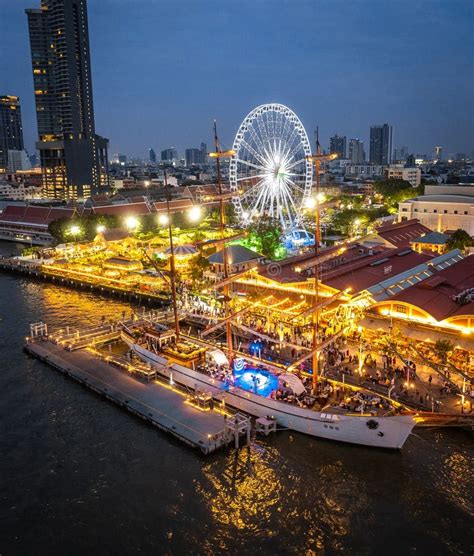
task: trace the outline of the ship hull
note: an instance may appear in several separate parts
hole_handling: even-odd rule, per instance
[[[415,425],[413,417],[409,415],[399,415],[384,417],[375,417],[318,412],[309,409],[301,408],[255,394],[240,388],[229,387],[223,382],[202,373],[175,363],[170,365],[167,359],[134,342],[127,334],[123,333],[122,338],[139,358],[153,366],[159,374],[193,390],[202,390],[211,391],[215,400],[221,402],[225,399],[225,404],[256,417],[270,417],[275,418],[279,427],[326,439],[378,448],[401,449]]]

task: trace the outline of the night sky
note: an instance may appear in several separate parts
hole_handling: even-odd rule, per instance
[[[363,138],[368,153],[369,125],[387,122],[394,125],[394,146],[407,145],[412,152],[430,154],[436,144],[444,146],[444,153],[471,152],[474,148],[474,0],[352,0],[236,0],[232,2],[203,0],[88,0],[96,127],[98,133],[110,138],[110,151],[144,156],[150,145],[157,151],[172,144],[180,150],[198,145],[203,140],[211,143],[212,119],[217,118],[223,144],[230,147],[239,123],[252,108],[265,102],[282,102],[297,112],[313,141],[313,130],[318,123],[324,147],[333,133]],[[32,153],[36,132],[30,53],[25,8],[39,6],[39,0],[0,0],[0,93],[21,96],[26,147]]]

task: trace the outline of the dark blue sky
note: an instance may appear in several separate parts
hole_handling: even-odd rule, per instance
[[[299,115],[312,141],[315,124],[319,124],[323,146],[333,132],[361,138],[367,142],[370,124],[389,122],[395,126],[394,145],[407,145],[413,152],[430,153],[435,145],[443,145],[447,154],[474,150],[474,37],[474,2],[470,0],[238,0],[233,2],[202,0],[88,0],[96,126],[98,133],[110,138],[110,151],[141,155],[152,145],[156,151],[172,144],[180,149],[211,140],[212,119],[217,118],[223,144],[230,146],[241,119],[257,104],[274,101],[286,104]],[[0,0],[0,93],[21,95],[26,146],[31,149],[37,137],[25,7],[39,7],[39,0]]]

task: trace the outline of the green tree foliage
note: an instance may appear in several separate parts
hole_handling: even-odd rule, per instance
[[[191,276],[194,286],[203,281],[203,275],[204,271],[208,269],[210,265],[208,259],[201,254],[199,254],[192,264]]]
[[[376,182],[374,185],[374,190],[383,198],[384,204],[388,207],[397,207],[398,203],[417,196],[418,195],[423,194],[424,187],[420,186],[417,188],[413,188],[409,182],[405,180],[392,178]]]
[[[266,216],[262,216],[249,226],[249,230],[248,243],[261,254],[268,258],[274,258],[281,245],[280,241],[282,232],[282,228],[280,222],[276,219]]]
[[[86,217],[78,217],[71,219],[61,219],[51,222],[48,226],[48,231],[58,243],[62,243],[74,241],[93,240],[97,233],[97,226],[102,225],[109,229],[118,227],[120,224],[119,220],[116,216],[108,215],[90,215]],[[76,225],[80,231],[74,236],[71,232],[71,228]]]
[[[454,231],[448,240],[446,244],[449,250],[455,249],[459,249],[462,251],[474,245],[474,240],[465,230],[459,229]]]
[[[447,360],[449,354],[453,352],[454,348],[454,344],[448,340],[441,339],[436,341],[433,350],[436,355],[443,364],[445,364]]]
[[[388,210],[384,208],[374,209],[351,208],[353,209],[345,209],[334,212],[331,222],[331,229],[344,235],[350,235],[362,230],[363,230],[378,219],[388,214]]]

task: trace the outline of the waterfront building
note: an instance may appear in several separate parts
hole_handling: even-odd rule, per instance
[[[474,197],[459,195],[422,195],[399,203],[399,207],[398,218],[401,222],[415,218],[419,219],[421,223],[432,230],[441,232],[448,230],[453,231],[461,228],[474,237]]]
[[[330,154],[337,154],[339,158],[346,159],[346,136],[340,136],[336,134],[330,138]]]
[[[95,130],[86,0],[42,0],[40,9],[26,9],[29,29],[35,99],[39,140],[36,145],[39,151],[43,178],[44,197],[54,199],[74,199],[87,197],[91,194],[109,188],[107,150],[108,140],[96,134]]]
[[[352,138],[349,142],[349,148],[348,157],[353,164],[363,164],[365,160],[365,154],[363,141],[357,138]]]
[[[392,151],[393,127],[386,123],[385,124],[372,126],[370,129],[370,151],[369,160],[371,164],[382,165],[389,165],[392,161]]]
[[[20,101],[19,97],[10,95],[4,95],[0,97],[0,172],[5,172],[9,167],[9,151],[23,151],[24,147],[23,136]]]
[[[48,233],[48,226],[53,221],[61,219],[70,219],[78,215],[76,208],[71,208],[44,206],[32,206],[23,204],[21,205],[7,205],[0,215],[0,239],[10,241],[33,244],[44,245],[50,244],[53,240],[52,236]]]
[[[421,169],[418,167],[407,167],[402,164],[393,164],[388,167],[386,173],[388,179],[395,179],[408,181],[413,187],[417,187],[421,182]]]

